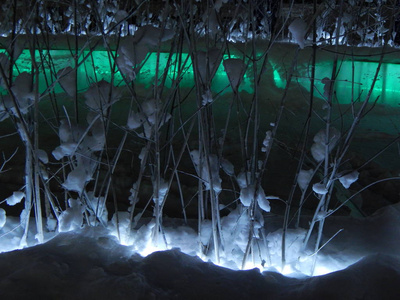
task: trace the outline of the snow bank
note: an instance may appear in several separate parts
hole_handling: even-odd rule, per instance
[[[165,219],[164,234],[166,244],[155,247],[149,238],[155,222],[145,223],[138,229],[132,232],[130,240],[124,238],[129,246],[123,246],[114,235],[112,221],[107,227],[89,227],[61,233],[49,240],[54,233],[45,233],[46,243],[34,246],[34,221],[30,225],[30,232],[27,244],[32,247],[0,254],[0,299],[200,299],[298,299],[400,299],[398,284],[400,280],[400,204],[384,207],[370,217],[361,219],[331,216],[325,220],[324,240],[343,230],[318,253],[316,274],[337,271],[323,276],[306,277],[315,254],[311,251],[302,252],[301,245],[304,229],[288,230],[287,235],[288,252],[287,257],[288,269],[282,271],[293,274],[287,277],[277,272],[281,263],[280,258],[281,230],[273,231],[273,217],[263,219],[261,214],[256,216],[258,227],[266,229],[269,256],[263,268],[243,271],[228,269],[206,261],[213,256],[212,250],[203,260],[196,256],[198,235],[194,229],[174,219]],[[239,210],[235,210],[221,220],[224,229],[225,253],[220,262],[234,269],[239,267],[245,250],[249,229],[246,215]],[[20,247],[20,237],[23,231],[18,218],[8,217],[1,220],[6,223],[0,229],[0,251],[9,251]],[[65,227],[78,224],[73,204],[65,221]],[[201,237],[204,242],[211,238],[211,225],[204,222]],[[126,231],[120,226],[120,234]],[[153,252],[161,249],[170,249],[165,251]],[[143,257],[138,254],[148,255]]]
[[[367,257],[342,271],[319,277],[297,279],[289,278],[274,272],[261,272],[257,269],[242,271],[235,271],[219,267],[183,253],[176,249],[154,253],[144,258],[132,252],[130,247],[121,246],[116,239],[97,227],[61,234],[44,244],[29,248],[0,255],[0,298],[5,299],[187,299],[266,299],[344,299],[400,299],[400,291],[398,285],[400,278],[400,259],[387,255],[375,255]]]

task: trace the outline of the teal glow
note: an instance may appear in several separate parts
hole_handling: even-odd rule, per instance
[[[356,61],[341,61],[338,65],[338,73],[335,84],[335,96],[340,104],[349,104],[353,101],[356,102],[365,101],[367,95],[370,89],[378,66],[378,62]],[[400,64],[383,63],[377,78],[371,97],[369,101],[374,102],[377,98],[379,103],[395,106],[400,106],[400,89],[398,88],[400,83]],[[324,99],[324,84],[320,81],[325,77],[330,78],[332,73],[332,62],[327,63],[320,63],[316,65],[315,74],[315,87],[314,94],[317,98]],[[309,70],[305,68],[299,70],[299,76],[297,79],[298,83],[310,92]]]
[[[149,87],[155,82],[156,71],[158,59],[158,75],[160,79],[167,72],[165,87],[171,87],[176,79],[180,77],[179,86],[185,88],[191,88],[194,84],[194,76],[191,60],[187,53],[177,54],[172,54],[169,60],[170,53],[159,53],[159,57],[155,52],[148,54],[141,67],[134,82]],[[378,65],[378,62],[356,61],[340,61],[339,66],[339,71],[335,85],[335,94],[340,104],[348,104],[354,101],[364,101],[371,85]],[[84,51],[79,55],[78,82],[78,91],[82,92],[88,88],[91,84],[100,80],[105,80],[109,82],[113,79],[116,86],[125,85],[122,75],[114,64],[111,53],[114,57],[115,52],[99,51]],[[55,74],[61,69],[69,66],[73,67],[75,63],[72,57],[73,53],[68,50],[51,50],[40,52],[35,50],[35,59],[38,63],[40,71],[39,76],[39,92],[44,92],[56,79]],[[400,64],[383,63],[370,100],[371,102],[378,98],[378,102],[398,107],[400,103],[400,91],[398,87],[400,82]],[[321,62],[316,65],[316,74],[314,95],[318,98],[324,99],[323,92],[324,86],[321,81],[325,77],[330,77],[332,70],[332,62]],[[215,92],[230,92],[229,81],[221,61],[211,85],[211,89]],[[14,76],[23,72],[31,72],[32,67],[30,50],[24,50],[16,62],[14,68]],[[272,65],[272,75],[275,86],[281,89],[286,87],[286,79],[278,65]],[[310,91],[309,68],[305,67],[298,69],[296,81],[308,91]],[[239,90],[253,93],[253,83],[251,78],[245,74]],[[64,92],[57,83],[53,88],[56,93]],[[240,57],[224,55],[223,59]],[[0,88],[3,95],[6,91]],[[353,67],[354,69],[354,81],[353,77]]]
[[[274,82],[276,86],[277,87],[282,89],[285,88],[286,84],[286,80],[282,79],[277,69],[274,69],[273,72],[273,76]]]
[[[179,85],[182,87],[192,88],[194,84],[194,75],[191,61],[187,53],[177,54],[172,54],[170,58],[170,63],[168,67],[167,66],[170,53],[159,53],[159,58],[155,52],[148,54],[142,64],[134,82],[149,87],[154,84],[158,58],[158,76],[161,79],[167,71],[166,87],[171,87],[174,81],[179,76],[180,80]],[[79,64],[77,85],[80,92],[88,88],[90,84],[101,80],[105,80],[109,82],[113,79],[116,86],[126,85],[122,76],[115,65],[111,56],[115,56],[115,52],[99,51],[84,51],[79,54]],[[39,90],[42,94],[56,79],[55,75],[59,70],[69,66],[73,68],[75,64],[72,51],[67,50],[52,50],[48,51],[35,51],[35,59],[38,63],[40,72],[39,75]],[[228,78],[221,61],[211,85],[211,89],[216,92],[225,91],[231,91]],[[29,50],[24,50],[17,60],[14,66],[14,76],[23,72],[31,72],[32,68],[31,57]],[[245,75],[239,90],[253,93],[253,84],[246,74]],[[53,88],[56,93],[63,92],[62,88],[57,83]],[[182,64],[179,69],[178,62]],[[6,93],[3,89],[1,93]],[[1,53],[6,50],[0,50]]]

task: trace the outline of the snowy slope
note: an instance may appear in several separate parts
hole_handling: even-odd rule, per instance
[[[77,232],[62,233],[47,243],[33,247],[2,254],[0,258],[0,299],[400,299],[400,259],[393,256],[383,255],[371,255],[344,270],[318,277],[300,279],[285,277],[277,273],[269,272],[260,273],[258,269],[243,271],[235,271],[219,267],[183,253],[176,249],[154,253],[144,258],[131,252],[128,247],[119,245],[115,239],[96,230],[88,229]]]
[[[396,206],[389,206],[363,221],[350,218],[337,219],[327,226],[328,230],[334,232],[339,225],[345,228],[344,234],[335,239],[320,253],[318,263],[332,267],[335,263],[338,267],[352,261],[358,261],[344,270],[334,272],[323,276],[308,277],[299,273],[290,277],[274,272],[255,269],[242,271],[236,271],[217,266],[210,262],[204,262],[200,258],[183,253],[178,249],[155,252],[144,258],[133,251],[134,246],[122,246],[109,230],[98,227],[86,228],[59,234],[44,244],[0,254],[0,299],[400,299],[400,269],[399,246],[400,212]],[[1,242],[3,247],[7,244],[12,245],[17,239],[13,234],[2,231]]]

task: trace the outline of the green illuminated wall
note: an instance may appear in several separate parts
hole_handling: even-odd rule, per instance
[[[80,54],[78,73],[78,90],[82,91],[88,88],[91,83],[99,81],[103,79],[110,82],[112,77],[112,73],[114,73],[114,85],[120,86],[125,84],[122,76],[117,67],[114,68],[112,59],[107,51],[93,51],[92,53],[85,51]],[[61,69],[69,66],[74,68],[74,62],[71,51],[67,50],[51,50],[49,51],[35,52],[35,59],[39,64],[40,71],[39,80],[39,86],[40,92],[45,91],[49,84],[57,79],[53,76]],[[157,53],[149,53],[144,61],[139,73],[136,76],[135,83],[143,84],[146,86],[150,86],[154,83],[157,63]],[[159,58],[159,78],[163,77],[163,72],[168,71],[167,78],[165,85],[170,87],[174,79],[178,76],[177,65],[178,57],[174,54],[171,59],[170,67],[167,69],[167,64],[169,53],[160,53]],[[194,85],[193,70],[190,58],[186,60],[188,54],[182,53],[181,60],[186,62],[182,69],[182,77],[180,82],[180,86],[190,88]],[[222,90],[231,90],[229,86],[229,80],[221,62],[212,83],[212,89],[218,92]],[[31,56],[29,50],[24,50],[16,62],[14,69],[14,75],[24,72],[32,72]],[[253,89],[251,80],[245,75],[239,90],[252,93]],[[53,88],[56,93],[63,92],[62,88],[57,83]]]
[[[356,101],[364,101],[374,77],[378,63],[374,62],[345,60],[340,62],[338,67],[339,71],[335,85],[335,94],[339,103],[346,104]],[[80,54],[80,66],[78,70],[78,90],[82,91],[88,88],[90,84],[103,79],[110,82],[113,71],[113,60],[107,51],[94,51],[90,54],[87,50]],[[400,105],[400,64],[383,63],[370,100],[395,106]],[[39,77],[40,92],[45,91],[48,86],[57,79],[53,76],[61,69],[69,66],[74,67],[72,53],[68,50],[51,50],[49,51],[35,52],[35,57],[41,71]],[[157,63],[157,53],[150,53],[146,58],[134,82],[150,87],[154,83]],[[168,59],[170,53],[160,53],[159,60],[159,75],[160,79],[166,69],[167,73],[166,87],[170,87],[173,81],[178,75],[178,55],[172,55],[170,67],[166,68]],[[332,68],[332,61],[316,63],[315,96],[323,100],[323,85],[320,80],[331,76]],[[212,88],[215,92],[230,91],[228,77],[221,62],[212,83]],[[183,71],[180,86],[189,88],[194,85],[193,70],[190,58],[186,59],[188,54],[183,53],[180,58],[182,62],[186,61],[186,65],[182,66]],[[30,52],[25,49],[16,62],[14,69],[14,74],[31,71],[32,66]],[[306,90],[310,91],[310,68],[305,66],[297,68],[297,75],[293,78]],[[275,86],[281,89],[286,86],[286,80],[280,66],[272,64],[272,76]],[[240,87],[240,91],[253,92],[252,81],[246,73]],[[115,66],[114,77],[114,85],[119,86],[125,84],[121,74]],[[64,92],[57,83],[54,87],[55,93]]]
[[[364,101],[370,89],[378,66],[378,62],[356,61],[345,60],[338,63],[338,73],[335,84],[335,96],[339,103],[344,104],[348,104],[354,101]],[[377,100],[378,103],[382,103],[393,106],[400,106],[400,64],[383,63],[379,72],[373,91],[371,95],[370,102]],[[315,87],[314,94],[317,98],[324,99],[324,84],[320,81],[325,77],[330,78],[332,75],[333,62],[329,61],[330,62],[318,63],[315,70]],[[310,77],[311,71],[308,67],[298,68],[298,72],[294,79],[309,92],[310,90]],[[278,71],[279,67],[275,67],[273,74],[275,85],[280,88],[284,88],[286,84],[286,80]]]

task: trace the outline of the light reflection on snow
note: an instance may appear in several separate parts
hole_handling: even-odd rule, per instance
[[[388,232],[387,227],[398,228],[399,220],[400,205],[387,206],[372,216],[362,219],[336,217],[330,217],[331,222],[327,223],[327,231],[336,232],[339,225],[346,228],[346,232],[332,241],[320,251],[319,251],[313,276],[318,276],[341,270],[357,262],[364,256],[380,252],[391,255],[396,255],[399,244],[398,232]],[[159,235],[159,241],[156,245],[152,243],[154,222],[148,220],[139,228],[131,231],[129,239],[126,236],[128,223],[124,222],[123,213],[120,217],[120,226],[119,231],[121,239],[120,243],[129,247],[132,254],[136,253],[145,256],[155,252],[178,248],[184,253],[193,256],[197,256],[206,262],[214,262],[215,255],[212,250],[205,254],[199,254],[199,235],[194,229],[186,225],[182,225],[182,220],[168,219],[168,226],[163,226],[163,233]],[[312,252],[301,252],[298,246],[299,236],[303,232],[299,229],[287,231],[288,245],[287,264],[282,270],[279,241],[281,236],[278,230],[267,235],[265,245],[268,245],[268,251],[263,250],[258,253],[250,253],[244,269],[252,269],[257,268],[262,272],[266,271],[279,272],[288,277],[299,277],[310,276],[315,257]],[[20,242],[23,231],[19,218],[9,216],[6,221],[4,227],[0,229],[0,252],[6,252],[21,248]],[[220,253],[220,266],[234,270],[241,269],[242,264],[244,247],[241,238],[225,239],[234,244],[226,244],[225,250]],[[103,238],[116,240],[118,235],[116,228],[110,221],[107,228],[100,227],[90,227],[91,231],[99,242]],[[36,231],[35,221],[31,220],[27,243],[27,248],[38,244],[34,238]],[[45,235],[45,240],[49,240],[58,233],[48,232]],[[230,228],[228,219],[222,220],[226,228]],[[264,245],[260,244],[255,247],[255,251]],[[237,223],[237,218],[233,218]]]
[[[143,226],[137,230],[132,232],[130,238],[122,235],[120,243],[131,248],[132,254],[137,253],[145,257],[155,252],[169,250],[175,248],[179,248],[181,252],[192,256],[196,256],[205,262],[210,262],[221,267],[233,270],[241,270],[243,256],[226,253],[221,254],[220,262],[217,263],[212,252],[206,255],[198,251],[198,235],[191,228],[182,226],[173,228],[164,227],[164,236],[156,245],[151,239],[151,235],[154,223],[150,222],[149,224]],[[312,268],[313,260],[309,255],[306,259],[297,260],[287,264],[282,269],[280,256],[276,252],[273,261],[275,263],[270,264],[265,261],[261,262],[250,255],[249,259],[245,264],[243,270],[257,269],[261,272],[268,271],[278,272],[288,277],[299,277],[309,276]],[[321,256],[315,268],[313,276],[318,276],[323,275],[346,268],[349,265],[343,262],[346,258],[342,255],[342,263],[338,264],[333,258]],[[116,230],[110,230],[110,235],[117,236]],[[287,253],[290,256],[295,256],[296,254]],[[298,251],[297,247],[292,249]]]
[[[245,265],[243,269],[244,270],[258,269],[260,272],[269,271],[273,271],[278,272],[288,277],[304,277],[304,275],[310,275],[302,272],[294,267],[290,264],[285,265],[283,268],[278,266],[268,266],[266,265],[262,266],[261,264],[248,261]],[[197,252],[196,255],[205,262],[211,262],[216,265],[225,268],[235,270],[239,269],[234,267],[240,263],[232,264],[235,259],[232,257],[226,257],[218,263],[212,261],[212,258],[201,254]],[[319,264],[315,268],[313,276],[320,276],[328,274],[334,272],[338,271],[347,267],[347,265],[342,266],[340,269],[336,268],[326,265]],[[142,256],[145,257],[155,252],[169,250],[175,247],[164,248],[155,246],[151,243],[148,243],[146,247],[140,251],[133,250],[133,253],[138,253]],[[311,270],[312,259],[307,264],[303,265],[303,270]]]
[[[320,266],[316,266],[314,273],[314,276],[319,276],[328,274],[334,272],[334,270],[332,270],[329,268],[328,267],[319,265]]]
[[[155,246],[150,242],[144,249],[138,252],[141,256],[145,257],[155,252],[160,251],[164,251],[169,249],[163,249],[157,246]]]
[[[131,248],[132,254],[137,253],[145,257],[155,252],[169,250],[174,248],[178,248],[184,253],[193,256],[197,256],[205,262],[211,262],[216,265],[233,270],[240,270],[242,265],[243,254],[233,252],[221,253],[221,258],[219,263],[215,263],[214,254],[212,251],[206,255],[200,253],[198,245],[198,235],[193,229],[187,226],[183,226],[163,227],[163,234],[159,234],[159,241],[156,245],[152,240],[152,235],[154,226],[154,222],[150,222],[142,226],[137,230],[132,231],[129,238],[126,235],[126,228],[120,228],[120,244]],[[304,275],[309,275],[313,261],[310,257],[289,263],[282,269],[278,249],[273,249],[276,251],[272,258],[272,264],[265,261],[261,262],[256,255],[250,255],[248,261],[245,263],[244,270],[257,269],[261,272],[268,271],[278,272],[288,277],[304,277]],[[20,227],[18,218],[8,217],[6,225],[0,230],[0,253],[21,249],[20,240],[22,232],[22,227]],[[345,255],[341,255],[341,263],[331,257],[320,255],[313,276],[323,275],[346,268],[349,265],[345,263],[346,259]],[[106,234],[117,239],[118,235],[115,226],[109,226],[106,230],[99,228],[99,234]],[[37,239],[29,238],[27,248],[37,244]],[[32,219],[30,231],[30,236],[34,238],[35,227]],[[46,235],[46,240],[51,239],[58,234],[53,232]],[[275,243],[269,243],[275,248],[280,246]],[[276,237],[280,232],[276,232],[270,238]],[[348,260],[349,264],[354,262],[354,260]],[[295,246],[291,250],[298,250]],[[296,254],[289,254],[289,256],[296,256]]]
[[[174,240],[173,235],[169,234],[167,238],[170,242],[167,246],[163,243],[159,243],[157,246],[150,240],[135,239],[135,233],[132,233],[132,238],[121,238],[120,244],[132,248],[132,254],[137,253],[144,257],[145,257],[155,252],[169,250],[175,248],[180,248],[179,245],[172,242]],[[249,260],[245,265],[244,270],[257,269],[261,272],[268,271],[275,271],[289,277],[301,277],[302,273],[290,264],[287,264],[283,269],[278,266],[269,266],[265,264],[264,266],[257,262]],[[211,262],[216,265],[229,269],[238,270],[238,266],[242,263],[238,256],[234,257],[233,255],[230,257],[224,256],[219,263],[214,262],[213,259],[214,255],[208,255],[201,254],[195,249],[188,250],[187,246],[185,251],[181,251],[189,255],[195,255],[202,259],[205,262]],[[19,244],[20,238],[18,235],[20,234],[20,230],[11,230],[0,235],[0,253],[21,249]],[[314,274],[314,276],[324,275],[338,270],[322,265],[317,265]],[[8,218],[8,224],[4,227],[9,228],[15,226],[19,229],[16,220],[12,220],[12,218]],[[29,247],[36,245],[36,241],[30,240],[27,247]],[[307,261],[307,267],[303,269],[311,269],[311,259]],[[117,236],[116,230],[110,230],[109,233],[112,236]],[[47,241],[58,234],[53,234],[52,236],[48,235]],[[193,249],[196,247],[196,243],[194,243]],[[194,235],[192,238],[197,239]],[[175,233],[179,235],[179,231]]]

